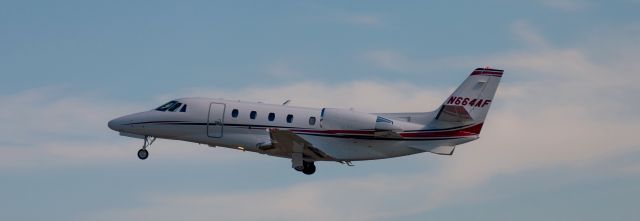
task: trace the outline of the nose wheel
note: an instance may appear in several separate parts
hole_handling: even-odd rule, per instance
[[[142,160],[147,159],[149,154],[147,150],[145,149],[140,149],[137,153],[138,158]]]
[[[151,146],[156,139],[155,137],[145,136],[143,145],[141,149],[137,152],[137,155],[139,159],[144,160],[148,158],[149,154],[149,153],[146,148],[150,146]]]

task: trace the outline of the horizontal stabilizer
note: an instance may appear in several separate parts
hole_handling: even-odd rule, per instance
[[[440,155],[453,155],[455,148],[455,146],[447,146],[431,147],[411,146],[409,147],[416,149]]]

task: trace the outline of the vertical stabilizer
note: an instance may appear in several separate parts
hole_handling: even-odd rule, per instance
[[[444,102],[439,109],[432,126],[461,126],[482,124],[486,117],[492,102],[501,78],[503,74],[503,70],[487,68],[476,68],[469,76]]]

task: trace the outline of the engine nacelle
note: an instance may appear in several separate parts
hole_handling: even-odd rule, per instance
[[[320,126],[325,129],[332,130],[365,130],[388,131],[401,131],[402,129],[396,125],[394,125],[394,121],[389,119],[372,114],[343,109],[331,108],[323,108],[320,120]]]

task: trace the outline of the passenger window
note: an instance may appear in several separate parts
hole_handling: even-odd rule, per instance
[[[275,117],[275,114],[273,113],[269,113],[268,118],[269,121],[274,121]]]
[[[257,112],[255,111],[251,111],[250,114],[250,119],[255,119],[257,115]]]
[[[287,123],[292,123],[293,119],[293,115],[292,114],[288,114],[286,119]]]
[[[316,121],[316,118],[314,117],[310,117],[309,120],[309,125],[313,125],[311,126],[315,125]]]
[[[238,109],[233,109],[231,114],[233,118],[237,118],[239,113]]]
[[[167,110],[173,112],[175,111],[175,110],[179,108],[182,104],[180,103],[176,103]]]
[[[186,112],[187,106],[187,104],[184,104],[181,109],[180,112]]]

